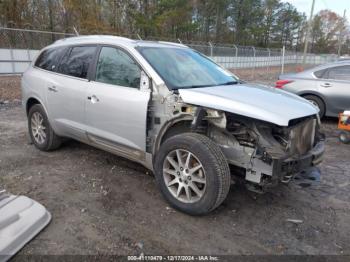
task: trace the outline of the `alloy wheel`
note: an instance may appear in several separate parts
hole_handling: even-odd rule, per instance
[[[47,135],[46,134],[46,127],[44,124],[44,119],[41,113],[39,112],[35,112],[32,114],[31,121],[31,129],[32,135],[35,140],[38,144],[44,144],[46,140]]]
[[[205,192],[206,188],[206,177],[204,168],[202,164],[199,160],[194,154],[187,150],[181,149],[177,149],[170,152],[166,157],[164,161],[163,168],[163,177],[165,184],[172,195],[178,200],[184,203],[194,203],[200,200],[203,196]]]

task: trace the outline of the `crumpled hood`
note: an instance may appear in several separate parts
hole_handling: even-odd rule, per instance
[[[244,84],[235,84],[237,85],[232,85],[208,87],[201,88],[183,89],[178,90],[182,100],[186,103],[224,111],[273,123],[282,126],[288,126],[290,120],[307,116],[318,114],[318,109],[306,100],[296,95],[274,88],[260,85]]]

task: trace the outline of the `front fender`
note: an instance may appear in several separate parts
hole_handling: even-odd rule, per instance
[[[179,122],[191,121],[193,120],[193,116],[191,115],[180,115],[165,122],[158,133],[154,143],[152,152],[154,156],[159,149],[163,138],[164,138],[165,133],[166,134],[170,128],[176,124],[181,123]]]

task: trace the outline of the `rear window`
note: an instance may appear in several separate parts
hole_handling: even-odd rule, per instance
[[[95,54],[96,48],[95,46],[78,46],[74,47],[63,57],[58,69],[58,72],[63,74],[72,76],[80,78],[87,79],[89,67],[93,60]]]
[[[67,50],[67,48],[65,47],[59,47],[61,48],[56,48],[48,49],[43,51],[38,58],[35,63],[35,66],[45,70],[52,71],[56,71],[57,68],[60,60]]]

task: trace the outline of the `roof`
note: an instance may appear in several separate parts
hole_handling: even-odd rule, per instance
[[[317,70],[324,69],[337,66],[344,65],[350,65],[350,60],[345,60],[341,61],[336,61],[328,63],[322,64],[313,68],[312,68],[307,71],[313,71]]]
[[[62,45],[83,44],[118,44],[131,45],[135,47],[137,46],[141,46],[164,47],[179,47],[186,48],[187,46],[177,43],[161,41],[155,41],[135,40],[124,37],[108,35],[87,35],[85,36],[79,36],[66,38],[58,40],[51,45],[52,46]]]

